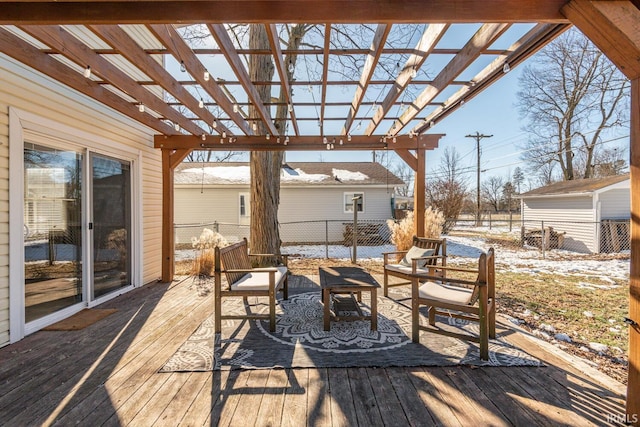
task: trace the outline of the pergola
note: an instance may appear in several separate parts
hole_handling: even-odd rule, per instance
[[[155,147],[162,150],[163,186],[163,281],[173,279],[173,169],[193,150],[392,150],[416,172],[415,204],[418,235],[424,232],[425,152],[436,148],[441,135],[435,133],[439,121],[459,108],[573,24],[592,40],[632,82],[630,163],[632,197],[629,370],[627,414],[640,414],[640,326],[640,290],[640,86],[640,1],[590,0],[505,0],[483,1],[461,0],[228,0],[104,1],[100,0],[42,1],[3,1],[0,10],[0,52],[22,62],[156,131]],[[224,25],[232,23],[263,24],[270,42],[268,49],[249,49],[238,39],[233,39]],[[317,46],[289,49],[278,37],[292,23],[317,24]],[[244,59],[251,55],[270,55],[275,65],[275,80],[266,82],[251,80]],[[372,31],[364,43],[338,47],[331,41],[339,25],[364,24]],[[398,24],[423,24],[417,45],[398,46],[388,42]],[[332,71],[331,62],[345,55],[360,59],[360,75],[356,80]],[[453,47],[438,45],[453,25],[476,24],[474,31],[465,41]],[[291,79],[290,60],[303,57],[315,59],[318,71]],[[214,46],[199,46],[186,39],[181,27],[198,23]],[[282,88],[282,97],[262,102],[257,88],[266,85]],[[234,77],[222,80],[204,58],[219,58]],[[287,109],[287,128],[277,127],[271,113],[278,107]],[[185,72],[185,79],[179,79],[162,65],[168,60]],[[381,63],[398,63],[393,72],[384,71]],[[258,114],[252,117],[245,112],[250,104]],[[307,88],[314,96],[299,96]],[[344,88],[336,98],[334,87]]]

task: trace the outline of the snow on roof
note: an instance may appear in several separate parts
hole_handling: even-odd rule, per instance
[[[337,169],[333,168],[332,171],[333,176],[338,180],[343,182],[346,181],[362,181],[370,178],[365,174],[361,172],[354,172],[347,170]]]
[[[297,162],[283,165],[281,171],[281,184],[286,185],[308,185],[321,184],[342,185],[346,184],[399,186],[405,183],[378,163],[366,162]],[[248,163],[206,163],[186,162],[179,165],[175,170],[174,179],[175,184],[185,184],[222,185],[227,184],[248,185],[250,181],[250,168]]]

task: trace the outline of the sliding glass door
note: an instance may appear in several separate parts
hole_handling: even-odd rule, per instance
[[[25,319],[27,323],[82,302],[84,298],[84,292],[82,268],[82,195],[83,157],[81,153],[50,148],[34,144],[25,143],[24,154],[24,235]]]
[[[131,184],[130,163],[96,154],[91,154],[92,184],[91,188],[92,206],[92,220],[89,225],[91,235],[93,239],[92,252],[92,263],[93,269],[92,276],[93,290],[92,300],[131,284]]]
[[[132,205],[131,162],[121,160],[82,150],[63,149],[25,142],[24,161],[24,294],[25,324],[50,316],[52,320],[61,311],[77,305],[79,309],[104,296],[132,284]]]

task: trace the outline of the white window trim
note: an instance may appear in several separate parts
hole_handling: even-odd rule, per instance
[[[342,203],[343,207],[343,213],[348,214],[353,214],[353,210],[347,210],[346,206],[347,204],[347,196],[351,197],[352,199],[354,195],[358,194],[362,196],[362,211],[358,211],[358,214],[364,214],[366,210],[366,201],[365,192],[363,191],[355,191],[351,192],[344,192],[343,195]]]
[[[59,312],[59,319],[47,316],[44,320],[31,322],[29,328],[25,327],[24,264],[24,250],[16,250],[24,245],[23,229],[24,225],[24,143],[25,133],[33,135],[35,139],[46,139],[48,145],[55,146],[59,144],[82,151],[87,155],[89,151],[114,157],[131,162],[132,190],[132,234],[134,238],[132,242],[132,287],[141,286],[143,260],[142,251],[143,233],[141,219],[143,215],[141,168],[141,150],[75,128],[21,109],[9,106],[9,113],[9,192],[9,243],[12,255],[9,264],[9,342],[13,343],[21,339],[26,335],[64,318],[81,309],[73,306]],[[88,305],[93,306],[117,296],[123,292],[115,292],[108,296],[92,301]]]
[[[251,200],[249,192],[238,192],[238,225],[247,225],[250,223],[251,213]],[[241,200],[244,196],[245,203],[246,215],[241,215]]]

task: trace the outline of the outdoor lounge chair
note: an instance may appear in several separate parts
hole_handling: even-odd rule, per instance
[[[388,288],[396,286],[411,284],[412,275],[421,272],[428,273],[424,268],[428,266],[436,266],[440,260],[441,266],[446,266],[447,251],[446,250],[446,239],[436,239],[413,236],[412,248],[404,251],[384,252],[384,281],[383,288],[385,297],[388,297]],[[389,276],[405,279],[402,282],[390,283]],[[398,259],[400,254],[405,256],[398,261],[390,262],[390,257]]]
[[[415,343],[419,342],[420,331],[424,330],[480,343],[480,358],[488,361],[488,339],[496,337],[495,326],[495,260],[494,249],[490,248],[487,252],[480,255],[477,270],[446,267],[438,267],[430,268],[430,274],[416,274],[412,276],[412,338]],[[479,336],[457,333],[436,327],[436,314],[441,314],[458,318],[479,322]],[[428,319],[429,325],[423,327],[420,323],[420,315],[419,308],[424,305],[428,307]],[[465,277],[458,279],[458,275]]]
[[[221,248],[215,247],[215,305],[214,309],[215,325],[215,333],[221,333],[221,319],[269,319],[270,332],[275,332],[275,317],[276,293],[282,289],[284,299],[288,299],[288,278],[287,255],[278,255],[282,260],[282,264],[275,267],[259,268],[252,268],[249,256],[274,257],[274,254],[249,254],[246,238],[235,244]],[[263,296],[269,298],[269,314],[255,314],[248,310],[246,314],[222,315],[222,298],[229,297],[243,297],[246,304],[248,296]],[[225,274],[227,285],[223,290],[222,273]]]

